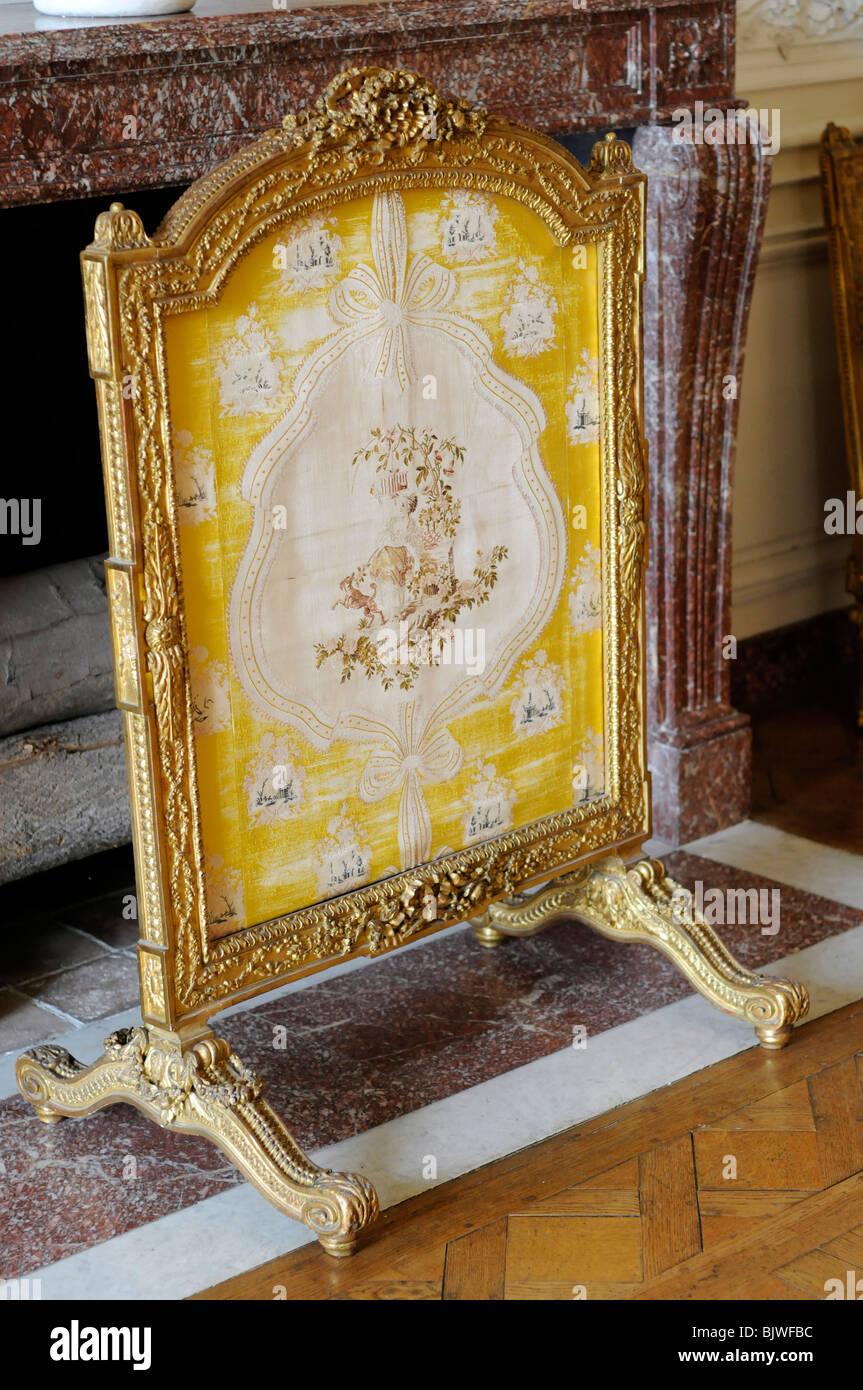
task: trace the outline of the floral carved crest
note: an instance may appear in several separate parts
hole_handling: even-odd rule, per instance
[[[428,81],[416,74],[400,70],[361,68],[343,72],[329,84],[310,111],[287,115],[282,126],[298,145],[309,141],[314,152],[322,147],[339,146],[351,149],[361,146],[398,147],[416,146],[418,159],[431,143],[467,138],[478,139],[484,132],[486,121],[486,111],[462,100],[453,101],[443,98]]]
[[[111,204],[109,211],[100,213],[96,220],[93,245],[95,249],[106,250],[133,249],[149,247],[152,243],[145,231],[140,216],[131,209],[126,209],[122,203],[116,202]]]

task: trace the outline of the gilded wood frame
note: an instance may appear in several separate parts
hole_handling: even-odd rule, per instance
[[[834,318],[841,379],[845,438],[850,482],[858,500],[863,498],[863,146],[856,144],[848,130],[830,123],[822,136],[820,161],[822,191],[829,246]],[[854,534],[847,570],[847,589],[856,601],[852,616],[857,626],[859,651],[857,718],[859,727],[863,728],[863,536]]]
[[[126,725],[141,924],[140,975],[144,1022],[173,1029],[190,1016],[206,1017],[233,1001],[354,954],[376,954],[484,911],[488,904],[590,857],[638,847],[649,831],[649,793],[645,759],[644,682],[645,445],[642,428],[640,312],[644,238],[644,178],[633,169],[629,147],[610,137],[596,147],[586,171],[556,143],[464,104],[448,102],[418,76],[369,72],[343,75],[307,114],[292,117],[188,190],[150,239],[135,214],[116,205],[98,219],[94,243],[82,254],[90,364],[98,392],[110,529],[109,583],[119,703]],[[216,299],[234,264],[261,238],[292,219],[376,189],[456,186],[502,193],[532,208],[563,247],[591,240],[599,246],[600,275],[604,600],[606,792],[601,799],[345,895],[211,941],[206,930],[200,826],[177,523],[172,494],[170,427],[163,335],[165,317]]]

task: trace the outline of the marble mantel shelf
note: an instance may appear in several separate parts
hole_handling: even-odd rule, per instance
[[[260,0],[201,0],[190,13],[151,20],[94,22],[73,27],[37,14],[29,5],[0,6],[0,205],[40,202],[190,182],[260,132],[279,123],[285,111],[307,105],[330,77],[345,66],[396,65],[418,69],[437,84],[548,133],[668,121],[673,110],[694,97],[721,102],[733,96],[734,0],[661,0],[624,4],[616,0],[490,0],[390,0],[358,4],[322,3],[264,11]]]

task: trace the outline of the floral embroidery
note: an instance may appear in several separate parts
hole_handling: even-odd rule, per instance
[[[339,254],[343,244],[332,222],[317,214],[295,226],[290,239],[276,245],[275,251],[284,287],[292,290],[303,291],[323,288],[331,283],[339,273]]]
[[[597,358],[591,357],[586,347],[581,353],[581,360],[571,380],[566,408],[568,436],[574,444],[590,444],[599,440],[599,370]]]
[[[244,785],[248,809],[252,820],[258,824],[274,824],[295,814],[304,801],[304,773],[294,760],[293,751],[287,743],[279,743],[274,734],[268,733],[262,739],[258,756],[247,768]]]
[[[243,925],[245,912],[241,872],[225,865],[223,857],[218,855],[207,855],[205,863],[205,892],[208,924],[212,926],[232,922],[234,930]]]
[[[333,608],[343,607],[356,618],[352,630],[315,647],[318,667],[331,657],[340,658],[342,683],[349,679],[357,666],[388,691],[397,680],[401,689],[411,690],[423,666],[445,664],[454,644],[454,624],[459,612],[485,604],[498,579],[498,567],[508,552],[502,544],[478,555],[471,579],[458,579],[454,563],[454,544],[461,518],[461,502],[451,482],[464,461],[465,450],[452,439],[441,440],[428,428],[418,430],[397,425],[386,431],[372,428],[368,442],[353,455],[353,465],[375,461],[375,473],[370,492],[384,508],[385,518],[376,547],[365,562],[343,578]]]
[[[569,605],[572,628],[575,633],[582,634],[602,630],[602,573],[600,548],[588,543],[583,555],[576,565],[570,582]]]
[[[326,838],[321,844],[316,855],[318,870],[318,888],[322,897],[328,897],[345,892],[369,880],[371,873],[371,847],[361,842],[361,832],[357,824],[349,815],[347,803],[342,803],[337,815],[328,821]]]
[[[604,742],[602,733],[596,733],[589,727],[581,744],[574,754],[573,776],[574,804],[591,800],[603,795],[605,782],[604,771]]]
[[[554,317],[558,307],[549,287],[540,282],[537,267],[519,258],[518,271],[509,292],[509,306],[501,318],[504,347],[509,353],[521,357],[534,357],[554,346]]]
[[[513,809],[516,799],[512,786],[503,778],[498,776],[494,765],[479,758],[476,770],[460,803],[467,809],[463,824],[465,843],[470,844],[483,839],[495,836],[510,828],[513,822]]]
[[[563,680],[560,668],[548,661],[545,651],[539,649],[525,669],[516,694],[511,704],[515,733],[523,737],[545,732],[563,723]]]
[[[234,334],[224,345],[221,356],[214,367],[220,382],[221,415],[231,417],[246,416],[270,409],[277,403],[281,381],[279,368],[272,357],[278,346],[275,335],[258,316],[257,303],[250,303],[248,313],[235,321]]]
[[[498,210],[481,194],[465,190],[455,190],[451,195],[441,224],[442,250],[446,258],[461,264],[480,261],[491,253],[495,246],[495,234],[494,225],[498,217]]]
[[[194,524],[216,517],[215,464],[212,451],[200,445],[196,446],[190,431],[180,430],[173,433],[174,481],[178,518],[181,524]]]
[[[202,646],[190,650],[190,682],[192,698],[192,711],[195,734],[208,734],[225,730],[231,726],[231,710],[229,696],[227,663],[213,659],[208,661],[208,650]]]

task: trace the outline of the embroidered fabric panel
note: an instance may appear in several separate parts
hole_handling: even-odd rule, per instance
[[[596,254],[592,246],[561,249],[539,218],[513,200],[455,190],[375,194],[292,226],[255,247],[237,266],[216,306],[166,318],[175,495],[179,514],[210,929],[214,937],[298,909],[603,794],[602,559]]]

